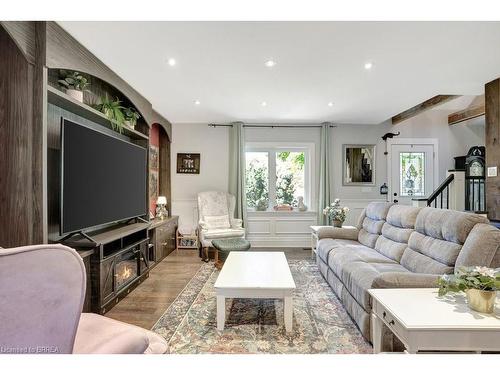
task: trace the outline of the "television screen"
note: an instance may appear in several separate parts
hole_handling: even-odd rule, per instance
[[[146,196],[147,150],[142,147],[62,118],[61,133],[61,183],[61,207],[60,230],[61,234],[74,232],[98,225],[110,223],[147,214]]]

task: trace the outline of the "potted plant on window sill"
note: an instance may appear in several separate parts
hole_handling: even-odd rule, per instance
[[[461,267],[452,275],[444,275],[438,280],[439,290],[438,295],[441,296],[451,292],[465,292],[469,307],[473,310],[484,313],[492,313],[493,311],[497,292],[500,288],[500,269],[493,269],[485,267]]]
[[[75,71],[71,72],[64,70],[60,70],[60,78],[58,81],[59,84],[65,88],[67,95],[80,102],[83,103],[83,93],[87,88],[90,84],[87,78],[80,73]]]

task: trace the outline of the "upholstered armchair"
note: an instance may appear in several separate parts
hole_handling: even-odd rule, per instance
[[[53,353],[101,354],[166,353],[167,343],[162,337],[150,331],[95,314],[82,313],[86,287],[86,275],[83,261],[75,250],[61,245],[37,245],[0,250],[0,348],[9,353]]]
[[[208,251],[212,244],[212,239],[231,238],[244,238],[245,236],[242,220],[234,218],[235,204],[235,197],[229,193],[216,191],[210,191],[206,192],[202,192],[198,194],[198,212],[199,216],[198,231],[202,248],[202,253],[205,259],[208,259]]]

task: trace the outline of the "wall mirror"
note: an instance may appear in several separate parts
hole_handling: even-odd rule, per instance
[[[351,186],[360,185],[375,185],[375,145],[343,145],[343,185]]]

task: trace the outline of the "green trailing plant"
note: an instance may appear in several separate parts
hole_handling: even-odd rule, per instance
[[[124,107],[121,105],[121,101],[117,98],[114,100],[108,97],[107,93],[106,95],[101,97],[101,102],[93,107],[105,115],[110,121],[112,125],[113,130],[118,131],[122,133],[124,123],[125,123]]]
[[[137,110],[136,109],[132,107],[127,107],[129,108],[125,108],[124,111],[125,121],[129,122],[130,126],[135,127],[135,126],[137,122],[141,117]]]
[[[60,70],[59,75],[60,79],[58,81],[59,84],[67,89],[72,89],[80,91],[86,91],[90,83],[86,77],[80,73],[76,71],[72,71]]]
[[[500,268],[494,269],[483,267],[459,267],[454,275],[444,275],[439,278],[438,283],[439,288],[438,295],[441,296],[451,292],[464,292],[469,289],[476,289],[486,291],[496,291],[500,290]]]

